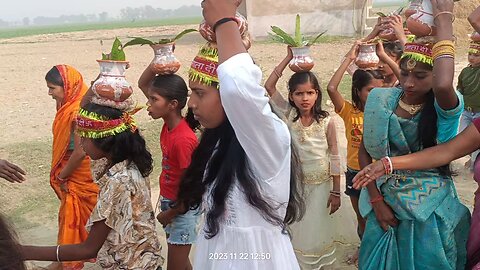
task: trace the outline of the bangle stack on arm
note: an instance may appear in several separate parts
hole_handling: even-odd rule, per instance
[[[436,43],[433,47],[432,52],[433,61],[443,58],[449,58],[454,59],[455,55],[455,49],[454,42],[451,40],[441,40]]]

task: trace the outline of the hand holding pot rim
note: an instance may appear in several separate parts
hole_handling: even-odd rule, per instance
[[[430,0],[432,5],[433,16],[435,17],[437,15],[441,12],[452,12],[453,14],[454,2],[453,0]],[[440,16],[439,17],[439,18],[442,17],[444,16]],[[425,0],[423,1],[427,1],[429,0]],[[449,19],[451,20],[450,16]],[[447,16],[445,16],[445,17],[449,17]]]
[[[216,22],[223,18],[228,17],[235,17],[236,10],[237,6],[236,3],[231,0],[203,0],[201,3],[203,16],[206,22],[209,26],[213,26]]]
[[[352,46],[349,51],[345,56],[347,58],[352,59],[350,60],[355,60],[357,58],[359,51],[359,45],[363,43],[361,40],[356,40]]]

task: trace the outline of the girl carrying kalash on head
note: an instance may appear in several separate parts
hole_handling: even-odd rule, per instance
[[[58,225],[59,229],[57,243],[60,245],[81,243],[87,239],[88,235],[85,225],[97,201],[98,187],[94,182],[90,170],[90,159],[85,153],[80,144],[80,137],[75,134],[76,127],[75,118],[80,107],[80,103],[88,89],[81,74],[73,67],[66,65],[57,65],[50,69],[45,76],[46,83],[49,90],[48,93],[56,102],[57,111],[53,125],[52,165],[50,175],[50,184],[61,202],[59,212]],[[53,269],[83,269],[84,262],[78,262],[54,263],[48,268]]]
[[[359,264],[360,269],[464,269],[466,260],[466,243],[468,234],[470,215],[468,209],[459,201],[448,165],[433,169],[413,171],[407,170],[396,170],[394,174],[381,178],[375,183],[370,183],[360,196],[360,212],[367,221],[360,249]],[[453,87],[455,49],[454,49],[452,24],[453,12],[453,0],[431,0],[438,34],[433,45],[429,37],[416,39],[414,43],[406,44],[400,64],[401,71],[400,78],[401,88],[375,89],[370,93],[365,108],[365,116],[363,142],[359,152],[359,160],[362,167],[371,163],[372,159],[379,160],[386,156],[397,156],[419,151],[450,140],[456,136],[460,117],[463,110],[463,101],[456,93]],[[391,173],[391,165],[387,164],[387,169]]]
[[[217,43],[205,45],[194,60],[189,72],[190,78],[189,85],[192,91],[188,104],[197,119],[205,129],[198,146],[193,154],[191,163],[182,179],[176,205],[188,209],[198,209],[201,204],[205,215],[205,222],[196,242],[193,268],[200,270],[248,269],[253,270],[275,269],[280,270],[294,270],[299,268],[289,237],[285,230],[285,226],[299,219],[302,213],[298,183],[302,172],[296,170],[300,165],[293,154],[290,135],[286,124],[273,113],[264,89],[260,84],[261,72],[245,49],[235,18],[236,5],[231,0],[204,0],[202,4],[205,21],[214,29]]]
[[[305,177],[304,181],[305,189],[306,214],[301,221],[290,226],[290,231],[295,252],[302,269],[318,269],[336,262],[335,245],[334,240],[342,242],[349,242],[354,238],[353,221],[347,212],[337,213],[341,204],[340,179],[341,169],[337,143],[337,136],[335,122],[322,107],[322,93],[316,76],[311,72],[294,73],[288,81],[288,101],[285,100],[277,89],[277,83],[287,65],[293,57],[291,49],[287,47],[287,56],[273,71],[265,83],[265,87],[276,107],[285,117],[285,121],[290,128],[293,140],[299,145],[299,155]],[[349,222],[353,226],[346,226]]]
[[[358,69],[353,73],[351,91],[351,101],[346,100],[342,95],[338,88],[347,69],[353,62],[356,58],[358,53],[358,46],[359,42],[355,42],[342,63],[332,77],[327,87],[328,94],[334,106],[336,112],[343,120],[345,128],[345,134],[347,141],[347,171],[345,172],[346,182],[346,186],[345,193],[349,198],[356,215],[358,224],[356,230],[359,237],[361,240],[365,226],[365,221],[360,214],[358,206],[358,202],[360,195],[360,191],[352,188],[352,179],[360,169],[358,158],[358,153],[363,134],[364,113],[363,113],[366,101],[370,91],[374,88],[382,87],[384,83],[382,73],[377,70],[366,70]],[[349,258],[348,262],[352,264],[356,262],[358,258],[358,252]]]
[[[405,33],[402,16],[395,14],[388,16],[388,20],[379,16],[377,23],[374,27],[371,33],[366,36],[362,41],[367,42],[378,39],[382,35],[382,31],[386,30],[394,33],[396,40],[392,40],[381,43],[382,48],[377,47],[377,54],[379,57],[378,69],[384,77],[384,82],[383,87],[395,87],[399,85],[399,71],[398,65],[406,42],[408,38]],[[379,53],[381,49],[381,54]]]
[[[167,270],[178,269],[184,270],[193,269],[189,260],[190,249],[197,236],[197,227],[200,215],[199,210],[191,210],[183,214],[178,211],[178,207],[172,207],[176,201],[181,178],[185,170],[190,164],[192,154],[198,143],[194,130],[199,127],[199,123],[195,119],[190,108],[187,113],[187,117],[183,118],[181,111],[186,106],[188,94],[188,88],[183,78],[175,74],[157,76],[148,66],[140,77],[138,85],[148,99],[148,113],[154,119],[162,118],[164,122],[160,136],[160,142],[162,153],[162,171],[160,177],[160,205],[161,211],[156,218],[163,225],[166,233],[168,247]]]
[[[138,131],[137,126],[130,113],[116,108],[86,102],[77,114],[76,123],[76,132],[81,138],[80,143],[87,155],[96,162],[92,169],[94,178],[100,189],[97,202],[86,227],[89,232],[88,238],[81,243],[69,245],[60,245],[48,247],[26,246],[20,246],[23,260],[55,261],[59,262],[77,261],[96,258],[96,263],[103,269],[146,269],[151,270],[160,269],[163,262],[160,243],[155,230],[155,219],[151,199],[149,180],[147,176],[151,173],[153,165],[152,156],[146,148],[145,141]]]

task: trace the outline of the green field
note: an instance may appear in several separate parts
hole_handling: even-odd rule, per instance
[[[132,28],[145,27],[169,25],[194,24],[198,23],[203,19],[200,17],[188,17],[186,18],[179,18],[156,20],[121,21],[101,23],[81,24],[71,24],[31,27],[20,27],[0,29],[0,39],[46,34],[83,31],[92,30],[103,30],[123,28]]]

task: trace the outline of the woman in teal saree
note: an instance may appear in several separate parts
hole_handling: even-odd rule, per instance
[[[470,217],[469,211],[458,199],[449,168],[445,166],[436,169],[415,171],[402,170],[381,178],[371,183],[362,191],[360,199],[360,211],[367,221],[365,232],[361,243],[359,259],[359,268],[365,270],[464,269],[466,260],[466,243],[468,236]],[[362,168],[372,162],[372,158],[379,161],[382,157],[403,155],[421,150],[452,139],[456,135],[460,116],[463,110],[463,101],[456,93],[453,87],[454,65],[454,51],[452,39],[452,20],[453,0],[432,0],[437,28],[436,45],[425,43],[420,43],[420,39],[405,45],[405,50],[400,63],[401,73],[400,78],[401,88],[375,89],[369,95],[365,109],[364,133],[363,142],[359,155],[360,164]]]

